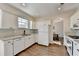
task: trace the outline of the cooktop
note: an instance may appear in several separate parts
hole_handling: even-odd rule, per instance
[[[68,36],[74,39],[79,39],[79,36],[75,36],[69,35]]]

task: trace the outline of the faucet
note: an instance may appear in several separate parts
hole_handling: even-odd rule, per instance
[[[25,35],[25,31],[24,29],[23,35]]]

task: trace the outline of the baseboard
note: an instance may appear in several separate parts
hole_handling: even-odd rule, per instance
[[[44,45],[37,43],[38,45],[48,47],[50,45],[45,46],[47,45]]]

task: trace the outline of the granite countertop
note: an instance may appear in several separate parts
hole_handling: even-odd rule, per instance
[[[0,37],[0,40],[9,40],[19,38],[26,36],[30,36],[32,34],[27,34],[23,35],[14,35],[2,37]]]
[[[19,38],[24,37],[22,35],[18,35],[16,36],[11,36],[1,37],[0,40],[9,40],[17,38]]]

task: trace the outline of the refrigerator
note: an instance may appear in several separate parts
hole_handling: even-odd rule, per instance
[[[48,46],[49,44],[49,29],[48,24],[46,24],[42,22],[41,23],[39,22],[37,26],[38,28],[38,36],[37,43],[43,45]]]

